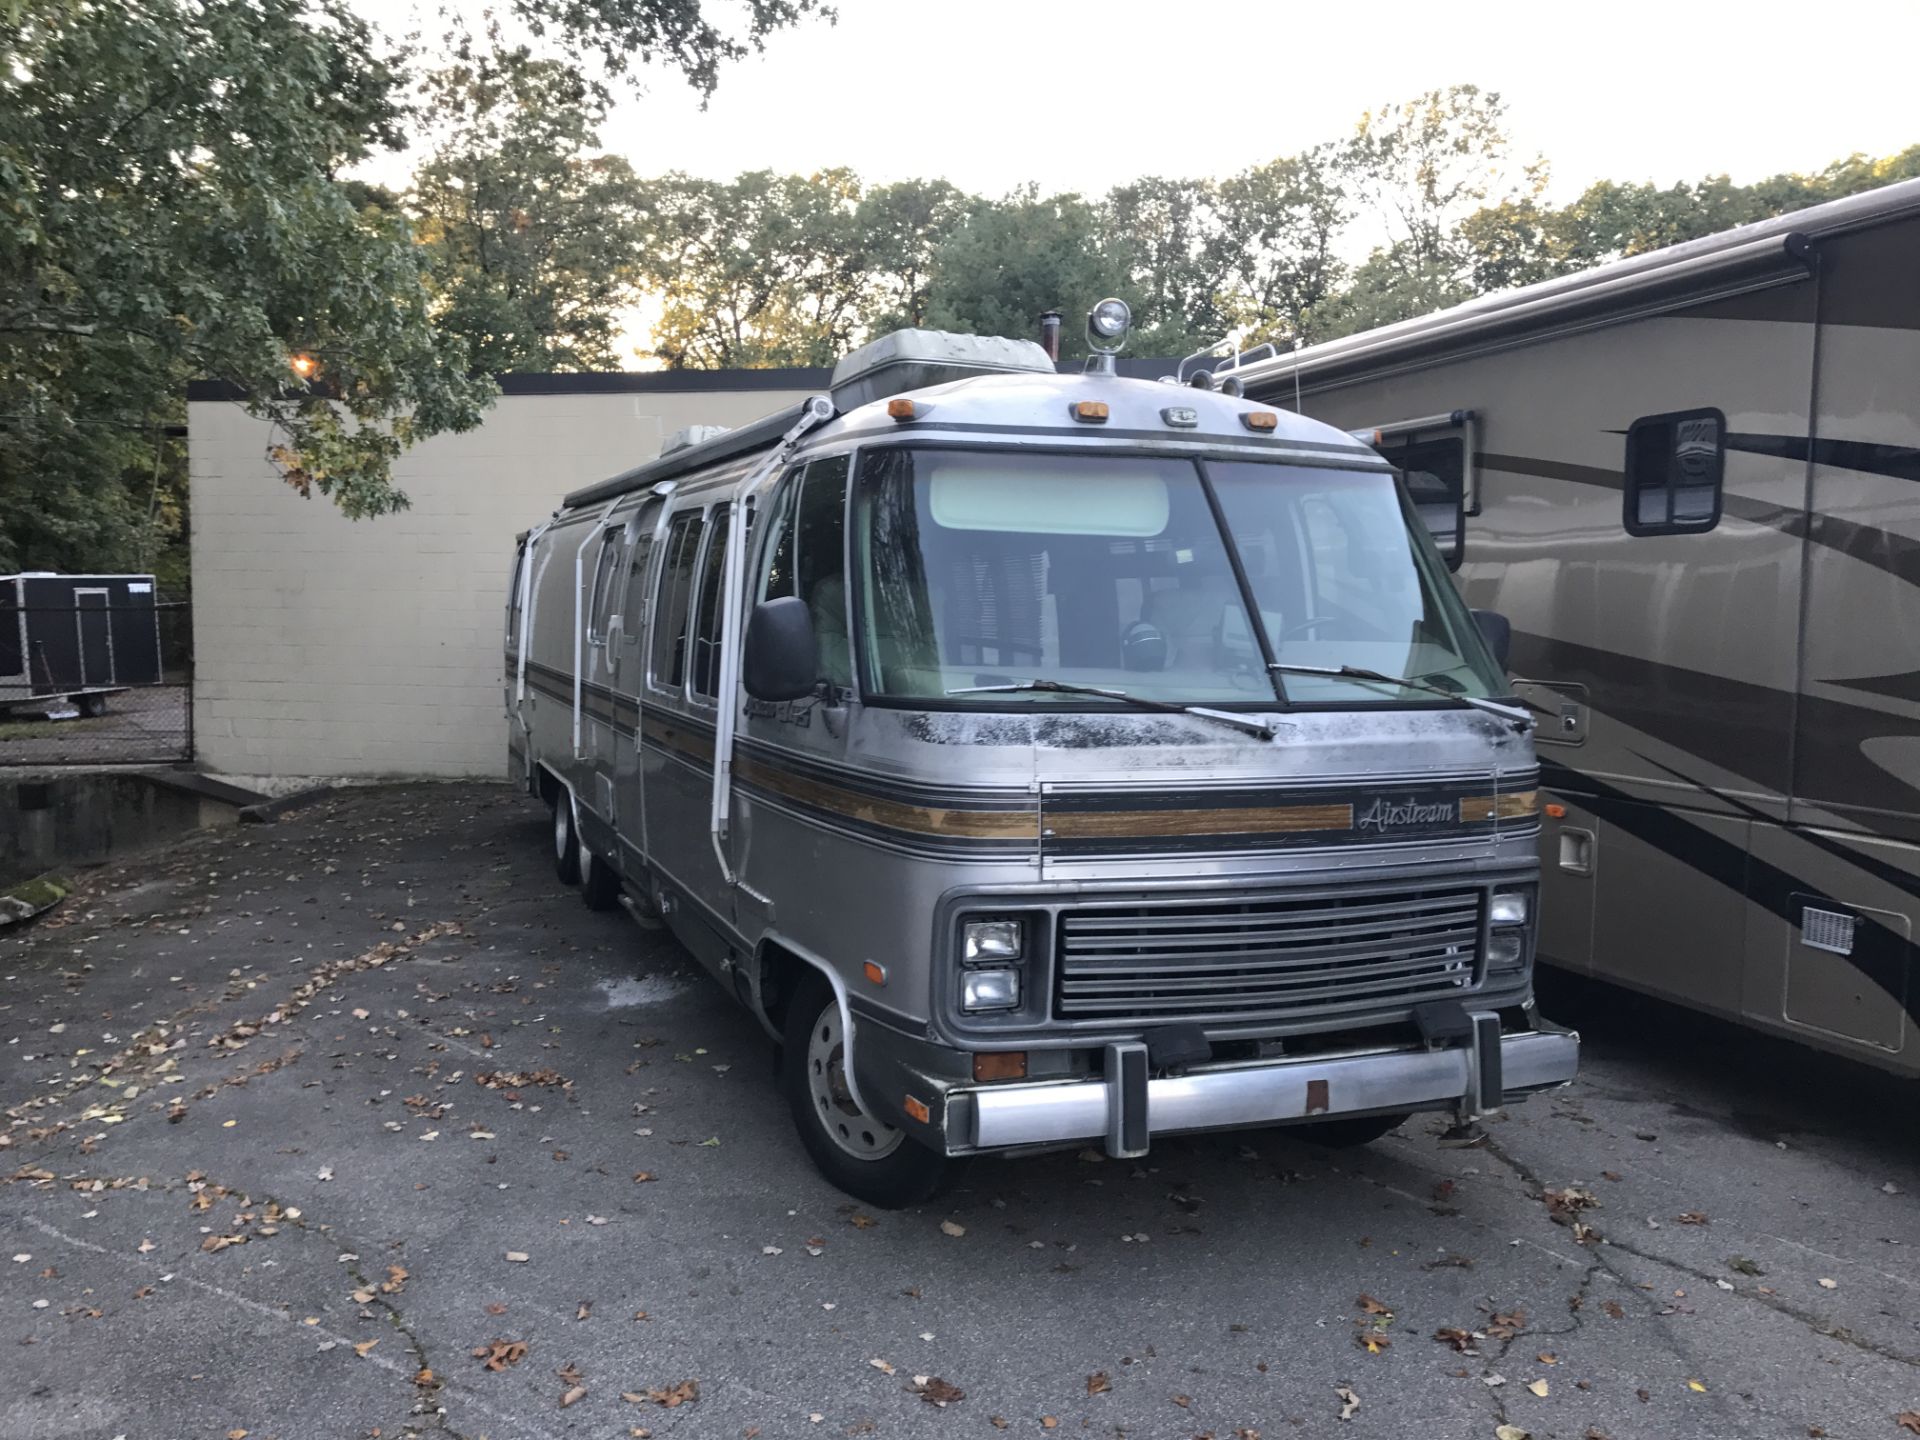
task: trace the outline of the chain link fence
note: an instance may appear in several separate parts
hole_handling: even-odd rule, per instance
[[[6,607],[0,610],[0,767],[191,762],[193,757],[191,612],[187,602],[163,602],[136,608],[107,608],[84,597],[78,605]]]

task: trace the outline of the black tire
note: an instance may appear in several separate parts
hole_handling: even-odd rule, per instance
[[[90,694],[77,697],[77,707],[81,716],[89,718],[103,716],[107,711],[107,697],[102,694]]]
[[[578,838],[574,825],[570,793],[563,788],[557,788],[550,802],[553,816],[553,849],[556,874],[563,885],[577,885],[580,881],[580,855]]]
[[[1410,1113],[1390,1114],[1336,1119],[1287,1127],[1289,1135],[1331,1149],[1358,1148],[1380,1139],[1410,1119]]]
[[[589,849],[581,848],[578,853],[579,885],[582,898],[588,909],[595,911],[605,911],[615,908],[619,903],[622,891],[621,879],[608,863]]]
[[[919,1143],[914,1137],[865,1115],[845,1096],[844,1079],[834,1082],[832,1065],[816,1073],[822,1047],[833,1053],[833,1038],[839,1035],[840,1013],[829,986],[812,974],[800,984],[791,1001],[786,1021],[781,1075],[799,1136],[816,1166],[831,1183],[854,1198],[881,1208],[895,1209],[925,1201],[937,1193],[953,1172],[955,1162]],[[837,1097],[837,1104],[822,1097],[822,1088]]]

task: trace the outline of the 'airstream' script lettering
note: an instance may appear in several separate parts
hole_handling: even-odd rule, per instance
[[[1363,831],[1371,829],[1382,832],[1401,827],[1447,823],[1456,819],[1454,802],[1423,803],[1411,799],[1399,800],[1377,798],[1357,816],[1356,827]]]

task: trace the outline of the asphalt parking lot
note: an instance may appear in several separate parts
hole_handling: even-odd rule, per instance
[[[921,1210],[867,1213],[817,1178],[791,1129],[764,1037],[664,934],[585,907],[551,878],[544,811],[502,786],[422,785],[350,792],[266,826],[220,831],[86,873],[77,896],[0,945],[0,1437],[150,1440],[369,1437],[1074,1435],[1157,1437],[1882,1437],[1919,1432],[1920,1343],[1920,1109],[1913,1086],[1617,999],[1592,1011],[1581,1080],[1494,1123],[1485,1146],[1449,1150],[1422,1119],[1362,1152],[1332,1153],[1276,1131],[1162,1144],[1141,1164],[1076,1153],[974,1164],[951,1193]]]

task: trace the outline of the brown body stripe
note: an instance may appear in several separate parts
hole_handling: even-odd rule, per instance
[[[1049,812],[1045,821],[1048,836],[1066,839],[1097,839],[1165,837],[1259,833],[1292,833],[1351,830],[1353,822],[1352,804],[1092,812]]]
[[[1538,790],[1530,790],[1494,796],[1464,797],[1459,801],[1459,818],[1463,823],[1526,818],[1537,815],[1539,808]]]
[[[743,757],[734,764],[734,775],[783,796],[869,824],[918,834],[957,838],[1036,841],[1040,837],[1037,811],[978,810],[923,806],[856,793]]]

